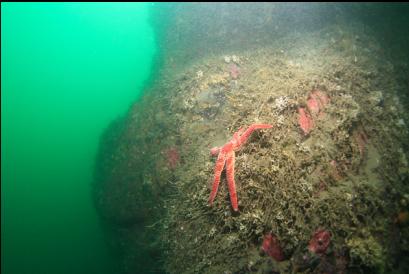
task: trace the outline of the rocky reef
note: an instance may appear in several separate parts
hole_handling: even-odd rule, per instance
[[[151,262],[156,272],[177,273],[340,273],[404,273],[408,270],[409,238],[408,214],[409,198],[408,128],[409,116],[401,95],[409,89],[409,83],[398,76],[404,72],[396,70],[375,38],[360,24],[334,25],[306,32],[289,32],[266,45],[234,51],[228,49],[200,57],[175,70],[168,62],[162,71],[163,79],[150,87],[140,102],[135,103],[126,118],[105,137],[107,147],[115,147],[102,153],[104,174],[96,187],[96,203],[103,217],[113,224],[114,244],[122,253],[125,272],[149,271],[139,262]],[[273,124],[272,129],[253,133],[244,147],[236,153],[235,170],[239,211],[232,210],[224,175],[222,176],[217,199],[209,206],[209,198],[215,163],[209,149],[224,145],[236,131],[255,123]]]

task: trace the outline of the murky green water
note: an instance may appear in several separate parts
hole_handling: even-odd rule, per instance
[[[2,216],[1,245],[2,273],[10,274],[37,273],[115,273],[116,267],[105,245],[101,228],[92,202],[91,185],[95,158],[100,135],[111,120],[125,113],[130,105],[138,96],[144,81],[148,76],[155,47],[152,31],[147,21],[147,4],[40,4],[2,3],[1,8],[1,81],[1,144]]]
[[[8,274],[100,273],[105,274],[168,273],[409,273],[409,159],[408,147],[409,71],[409,4],[339,3],[219,3],[124,3],[7,3],[1,5],[1,194],[1,272]],[[236,143],[234,135],[244,140],[240,149],[232,150]],[[223,161],[218,160],[209,153],[214,146]],[[273,125],[264,130],[254,130],[257,124]],[[210,193],[218,193],[216,198],[209,203]],[[241,135],[239,128],[251,130]]]

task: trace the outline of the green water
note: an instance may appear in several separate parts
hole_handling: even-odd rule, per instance
[[[122,4],[57,4],[49,3],[37,4],[1,3],[1,10],[1,176],[2,183],[1,202],[1,245],[2,273],[8,274],[39,273],[115,273],[116,267],[104,241],[104,236],[92,203],[91,188],[94,164],[100,135],[109,122],[126,112],[131,103],[137,98],[149,73],[155,47],[152,30],[147,21],[149,4],[128,3]]]

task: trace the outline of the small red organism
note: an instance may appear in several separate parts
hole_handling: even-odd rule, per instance
[[[270,232],[271,233],[266,234],[264,237],[262,245],[262,250],[268,255],[277,261],[283,261],[285,258],[281,248],[279,244],[279,242],[276,236]]]
[[[314,125],[313,121],[310,115],[306,112],[305,108],[300,108],[298,109],[299,115],[298,122],[300,126],[303,131],[304,135],[308,135],[309,133],[312,129]]]
[[[314,126],[314,120],[317,118],[322,118],[325,114],[323,111],[324,107],[329,103],[329,97],[323,92],[319,90],[315,89],[316,90],[311,91],[307,100],[307,107],[305,108],[302,107],[298,108],[299,116],[298,122],[300,127],[303,131],[304,135],[308,135]]]
[[[329,102],[330,99],[329,99],[328,95],[321,91],[317,89],[316,89],[312,91],[310,97],[312,98],[316,98],[320,103],[320,109],[324,108]]]
[[[330,243],[331,238],[331,234],[329,231],[322,229],[318,229],[314,234],[309,243],[308,248],[310,252],[317,254],[324,254],[327,249]]]
[[[307,101],[307,106],[309,111],[311,115],[316,115],[320,114],[321,117],[324,113],[323,112],[324,107],[329,103],[329,97],[323,92],[319,90],[316,89],[311,92]]]
[[[180,161],[180,155],[178,149],[174,147],[173,147],[164,151],[164,155],[165,155],[168,167],[172,169],[172,170],[176,168]]]
[[[235,64],[231,64],[229,69],[230,75],[232,78],[233,79],[237,79],[240,74],[240,72],[239,67]]]
[[[309,98],[307,101],[307,107],[309,111],[312,115],[317,115],[320,111],[320,105],[319,101],[316,98],[312,97],[314,98]]]

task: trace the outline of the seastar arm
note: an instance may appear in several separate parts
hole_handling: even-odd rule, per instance
[[[228,185],[230,200],[234,211],[238,211],[238,205],[236,188],[235,183],[234,175],[235,171],[234,169],[235,163],[235,152],[232,150],[228,152],[226,162],[226,173]]]
[[[238,131],[234,134],[234,137],[238,137],[244,132],[244,128],[242,127],[240,127]]]
[[[214,171],[214,177],[212,189],[209,199],[209,200],[210,205],[212,205],[217,193],[220,181],[221,174],[224,168],[224,167],[226,160],[226,156],[224,152],[222,151],[220,151],[220,152],[217,159]]]
[[[266,124],[254,124],[250,126],[249,126],[247,130],[238,138],[238,146],[240,146],[247,141],[247,140],[254,130],[261,129],[267,129],[272,127],[272,125]]]

